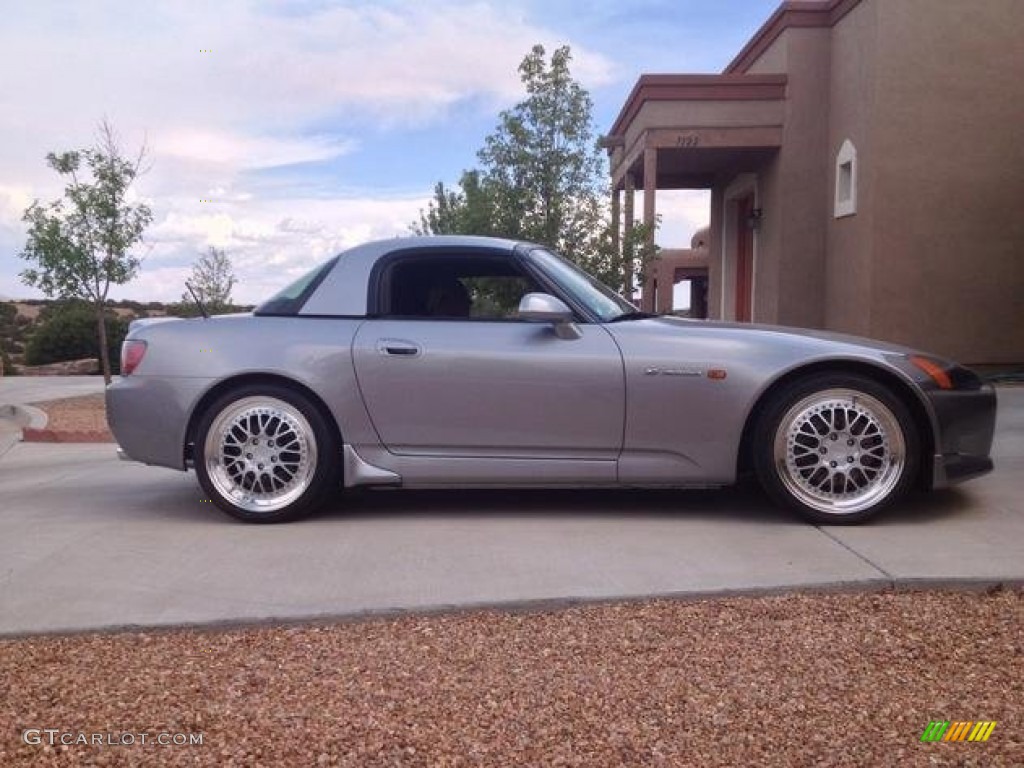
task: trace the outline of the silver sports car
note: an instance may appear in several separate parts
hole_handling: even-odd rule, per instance
[[[181,470],[193,467],[205,492],[223,511],[248,522],[279,522],[307,514],[339,487],[716,487],[752,470],[770,496],[814,522],[847,523],[863,521],[913,488],[938,488],[988,472],[997,401],[992,387],[953,362],[902,347],[821,332],[649,316],[547,248],[527,243],[472,237],[397,238],[356,247],[327,261],[247,314],[195,319],[148,319],[134,322],[122,349],[122,377],[106,390],[109,423],[125,458]]]

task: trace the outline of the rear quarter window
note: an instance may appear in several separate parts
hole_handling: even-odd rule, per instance
[[[333,268],[340,257],[336,256],[307,273],[258,306],[253,313],[258,316],[289,316],[298,314],[308,299]]]

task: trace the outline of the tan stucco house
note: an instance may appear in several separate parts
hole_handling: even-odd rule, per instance
[[[646,309],[670,310],[671,283],[705,274],[709,317],[837,330],[914,345],[974,363],[1024,363],[1024,3],[1020,0],[808,0],[783,3],[720,75],[654,74],[641,76],[604,141],[610,153],[614,217],[632,221],[634,189],[644,190],[644,209],[636,218],[653,222],[658,190],[702,188],[712,191],[706,253],[671,253],[649,269],[642,301]]]

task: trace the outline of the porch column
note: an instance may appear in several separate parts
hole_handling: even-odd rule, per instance
[[[656,207],[657,167],[657,148],[647,147],[644,151],[643,159],[644,163],[644,223],[647,228],[647,246],[651,247],[654,243]],[[659,305],[659,299],[658,294],[662,292],[660,284],[664,276],[658,275],[657,262],[653,260],[647,268],[653,276],[653,287],[650,308],[653,312],[665,311],[665,307]]]
[[[620,191],[618,187],[613,184],[611,191],[611,226],[612,252],[615,256],[622,257],[620,231],[621,224],[620,219]],[[622,293],[628,300],[630,297],[628,283],[624,285]]]
[[[630,253],[631,249],[631,235],[634,223],[635,179],[632,172],[626,172],[625,179],[624,224],[623,273],[627,296],[631,297],[634,279],[632,258]]]

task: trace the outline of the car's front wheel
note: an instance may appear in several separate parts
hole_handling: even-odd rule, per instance
[[[200,483],[213,502],[230,515],[248,522],[269,523],[291,520],[312,512],[336,483],[338,462],[336,440],[316,407],[303,395],[286,387],[274,385],[247,385],[234,390],[217,399],[201,417],[196,434],[194,466]]]
[[[771,497],[815,523],[847,524],[860,522],[869,518],[904,494],[914,481],[919,465],[919,437],[910,413],[902,401],[880,383],[857,374],[818,374],[789,384],[769,402],[754,432],[754,465],[761,484]]]

